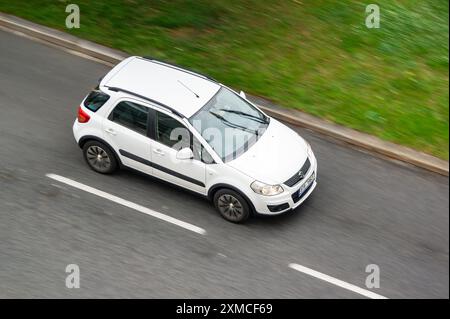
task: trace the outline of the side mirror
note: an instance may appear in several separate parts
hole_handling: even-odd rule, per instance
[[[195,156],[194,155],[192,151],[189,147],[186,147],[180,150],[176,153],[176,158],[180,160],[186,160],[191,159]]]
[[[239,94],[242,98],[246,99],[246,95],[244,91],[241,90]]]

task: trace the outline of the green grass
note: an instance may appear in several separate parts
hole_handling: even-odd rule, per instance
[[[142,0],[76,1],[81,10],[81,29],[65,29],[65,6],[74,1],[17,0],[13,1],[0,0],[0,11],[16,15],[132,54],[149,55],[189,67],[208,74],[235,88],[268,98],[284,106],[298,109],[355,129],[447,159],[449,155],[449,109],[448,0],[377,0],[381,12],[381,29],[367,29],[365,25],[365,5],[371,2],[309,0],[277,1],[243,0],[239,1],[199,0],[146,1]]]

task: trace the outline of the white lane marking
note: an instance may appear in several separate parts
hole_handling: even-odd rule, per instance
[[[157,218],[202,235],[206,234],[205,230],[201,228],[186,222],[177,219],[142,206],[121,198],[105,192],[94,188],[59,175],[53,174],[46,174],[46,176],[50,178],[79,189],[90,193],[109,200],[124,206],[131,208],[140,212]]]
[[[357,293],[372,299],[388,299],[387,297],[383,296],[362,288],[327,275],[301,265],[293,263],[289,264],[290,269],[291,268],[298,271],[328,282],[340,287]]]

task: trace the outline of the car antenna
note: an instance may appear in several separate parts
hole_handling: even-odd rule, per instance
[[[197,98],[201,97],[197,94],[182,82],[179,80],[177,81],[188,90],[194,94]]]

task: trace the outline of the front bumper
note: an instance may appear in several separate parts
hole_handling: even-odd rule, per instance
[[[284,193],[274,196],[267,196],[257,195],[252,201],[256,211],[256,213],[264,215],[276,215],[284,213],[294,209],[300,206],[311,194],[317,186],[317,162],[313,154],[310,158],[311,166],[306,175],[302,180],[302,181],[292,187],[289,187],[283,184]],[[302,194],[298,194],[300,190]]]

